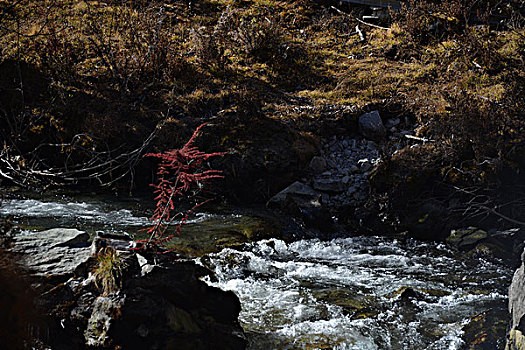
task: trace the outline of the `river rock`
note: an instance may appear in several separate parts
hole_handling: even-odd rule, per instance
[[[506,350],[520,350],[525,349],[525,268],[524,264],[525,256],[525,251],[521,255],[522,261],[520,267],[515,271],[511,285],[509,289],[509,312],[511,315],[511,325],[507,338]]]
[[[359,118],[359,129],[362,135],[367,138],[374,140],[379,140],[383,138],[386,134],[386,129],[383,123],[378,111],[371,111],[373,112],[363,114]]]
[[[463,345],[460,349],[488,349],[502,349],[502,345],[508,323],[505,313],[499,306],[494,306],[490,309],[474,315],[470,317],[467,323],[463,325],[462,329],[463,333],[461,337],[463,341]]]
[[[92,313],[85,331],[86,344],[90,347],[107,347],[111,344],[112,340],[108,333],[109,333],[114,316],[120,312],[125,299],[123,296],[115,295],[111,295],[109,296],[100,296],[94,300]]]
[[[73,276],[77,270],[82,264],[86,263],[90,256],[89,239],[89,235],[85,232],[74,229],[60,228],[47,230],[38,232],[16,235],[13,239],[11,251],[20,254],[20,262],[28,271],[32,275],[36,277],[44,277],[51,279],[65,280]]]
[[[469,249],[473,247],[478,243],[486,239],[488,235],[486,231],[478,229],[474,227],[470,227],[462,230],[453,230],[450,236],[445,240],[448,244],[456,247],[462,249]]]
[[[107,296],[99,296],[93,304],[91,315],[87,323],[84,333],[87,345],[98,347],[119,346],[124,349],[138,348],[145,349],[159,348],[196,349],[209,349],[211,344],[216,349],[245,349],[245,339],[237,319],[240,311],[240,304],[233,292],[224,292],[209,286],[196,278],[208,273],[205,269],[192,262],[174,262],[164,263],[162,267],[156,265],[146,276],[128,279],[124,284],[121,291]]]
[[[285,209],[288,205],[293,204],[300,208],[314,207],[318,207],[320,204],[320,195],[309,186],[298,181],[297,181],[292,184],[274,196],[268,201],[267,206],[275,208]]]
[[[120,243],[114,235],[105,241],[106,246],[101,246],[102,237],[92,246],[101,248],[97,254],[107,252],[106,247],[114,247],[117,258],[100,273],[100,260],[90,256],[90,248],[85,245],[85,233],[70,229],[55,229],[19,237],[16,249],[32,252],[36,255],[44,255],[46,251],[50,256],[70,258],[66,253],[58,254],[54,249],[73,249],[88,260],[85,267],[64,283],[59,283],[39,294],[35,303],[46,317],[44,337],[42,347],[56,349],[112,348],[131,349],[245,349],[246,343],[243,331],[238,321],[240,302],[232,292],[225,292],[207,285],[199,279],[211,272],[192,261],[176,261],[177,255],[173,253],[160,254],[147,248],[142,249],[140,256],[128,248],[129,240],[124,237]],[[109,290],[100,278],[119,279],[115,289]],[[40,277],[42,263],[35,266],[28,265],[32,277]],[[71,268],[66,275],[72,274],[73,267],[76,263],[68,262]],[[47,265],[65,275],[64,269]]]

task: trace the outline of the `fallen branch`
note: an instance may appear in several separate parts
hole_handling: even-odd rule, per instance
[[[355,29],[357,34],[359,35],[360,39],[361,42],[365,42],[366,39],[364,33],[360,30],[359,25],[356,25]]]
[[[483,205],[479,205],[478,207],[487,211],[505,220],[520,226],[525,226],[525,222],[513,219],[505,215],[498,212],[493,208],[488,207]]]
[[[489,196],[482,194],[478,194],[467,189],[454,186],[454,189],[462,193],[472,197],[460,211],[462,212],[462,216],[466,217],[467,216],[471,218],[477,217],[483,215],[487,216],[491,214],[495,215],[513,224],[521,226],[525,226],[525,222],[512,218],[497,211],[496,208],[502,208],[514,204],[523,206],[525,203],[525,198],[515,200],[499,205],[493,207]]]
[[[434,140],[420,137],[415,136],[411,135],[405,135],[405,139],[406,138],[419,141],[426,142],[435,142]]]
[[[364,25],[366,25],[375,28],[385,30],[389,30],[390,28],[380,26],[370,23],[364,21],[360,19],[342,11],[333,6],[331,6],[332,9],[343,15],[351,18],[355,20]]]

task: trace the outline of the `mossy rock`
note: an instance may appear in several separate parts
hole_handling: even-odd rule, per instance
[[[482,256],[490,256],[495,257],[501,259],[509,259],[509,251],[504,247],[500,245],[486,242],[482,243],[478,244],[472,249],[468,251],[465,255],[466,258],[474,258]]]
[[[371,296],[367,296],[357,295],[351,292],[343,290],[324,290],[319,292],[314,292],[313,295],[316,299],[341,307],[345,313],[351,314],[354,318],[365,318],[372,317],[378,314],[380,312],[373,309],[374,302]]]
[[[468,249],[479,243],[488,237],[488,235],[486,231],[472,227],[461,230],[456,230],[452,231],[451,235],[446,239],[447,244],[455,247],[461,249]]]
[[[417,299],[423,299],[427,296],[436,297],[441,297],[446,296],[451,294],[449,292],[442,290],[422,288],[411,287],[407,286],[402,286],[392,293],[387,296],[393,298],[397,297],[404,298],[409,298],[413,297]]]

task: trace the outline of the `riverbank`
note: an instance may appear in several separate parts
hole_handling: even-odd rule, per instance
[[[220,349],[245,349],[246,341],[237,319],[240,309],[240,305],[235,295],[206,285],[198,279],[209,272],[189,260],[181,260],[178,255],[171,253],[159,255],[155,252],[143,250],[136,253],[128,236],[107,234],[99,235],[89,242],[89,234],[75,229],[56,228],[37,232],[24,231],[9,236],[9,242],[5,242],[0,272],[2,287],[13,304],[7,305],[1,319],[2,324],[10,324],[12,333],[4,332],[0,334],[2,343],[10,349],[42,348],[51,349],[86,349],[115,347],[128,348],[154,348],[209,349],[209,343]]]
[[[235,1],[205,1],[192,4],[152,2],[128,4],[83,2],[38,4],[14,2],[12,7],[0,8],[5,25],[1,41],[2,139],[6,142],[0,157],[2,182],[37,188],[52,188],[67,185],[101,184],[124,192],[139,190],[154,182],[154,161],[141,158],[144,153],[180,147],[200,123],[208,122],[197,145],[206,152],[224,151],[227,155],[211,164],[224,171],[225,179],[216,189],[223,198],[234,204],[263,203],[294,182],[305,178],[321,191],[330,213],[348,228],[359,227],[358,231],[407,231],[422,239],[444,239],[452,229],[471,225],[505,229],[522,220],[524,209],[523,194],[524,104],[523,29],[519,22],[524,10],[511,4],[503,11],[501,22],[496,26],[469,21],[464,4],[452,7],[422,3],[395,13],[389,29],[363,27],[347,9],[335,9],[328,4],[304,0],[285,2]],[[376,111],[385,129],[373,135],[363,132],[360,116]],[[333,174],[313,173],[310,164],[316,155],[324,158]],[[354,149],[354,142],[375,142],[368,151]],[[366,35],[365,41],[353,34],[356,24]],[[347,164],[329,164],[331,157],[346,159]]]

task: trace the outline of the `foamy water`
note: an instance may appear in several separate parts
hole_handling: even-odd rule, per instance
[[[200,263],[213,269],[216,279],[205,279],[208,284],[237,293],[243,308],[239,319],[251,338],[251,349],[460,349],[463,326],[469,322],[469,317],[493,307],[501,307],[506,297],[501,289],[508,285],[510,272],[498,262],[477,259],[473,261],[460,261],[445,246],[413,241],[406,242],[376,237],[356,237],[329,241],[303,240],[289,244],[275,239],[249,244],[241,251],[229,249],[200,259]],[[402,300],[400,294],[407,286],[416,291],[418,297]]]

